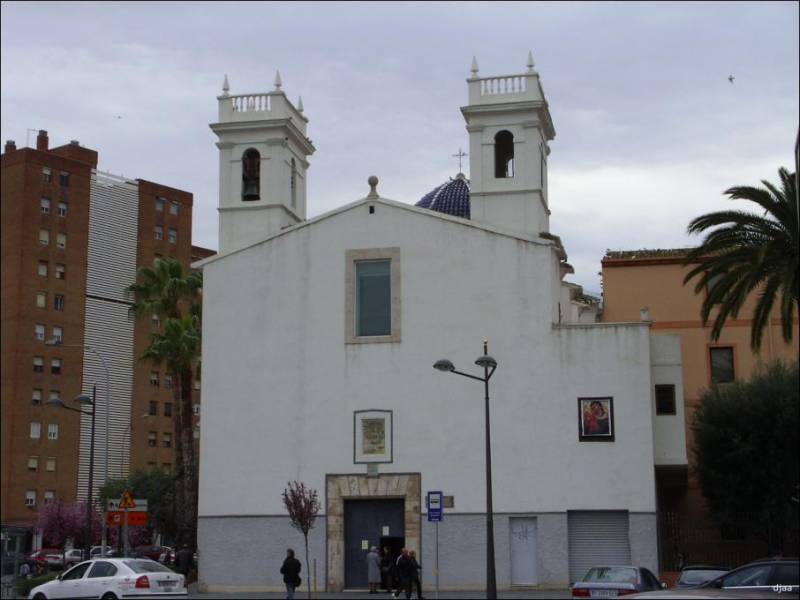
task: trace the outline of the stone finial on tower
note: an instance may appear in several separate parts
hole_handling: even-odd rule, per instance
[[[276,74],[274,82],[276,92],[280,90],[282,85],[282,82],[279,70],[276,70]]]
[[[474,79],[478,77],[478,72],[479,70],[477,60],[475,56],[473,56],[471,67],[471,74],[473,79]]]
[[[225,97],[229,96],[229,90],[230,88],[228,80],[227,74],[225,74],[223,83],[222,88],[222,92],[223,92],[222,96]]]
[[[303,113],[304,109],[302,98],[301,96],[298,96],[298,101],[297,108],[298,112]]]
[[[372,175],[368,179],[368,183],[370,186],[370,191],[366,198],[375,199],[379,198],[379,195],[377,191],[377,187],[379,180],[377,176]]]
[[[530,52],[529,50],[526,66],[527,66],[527,72],[529,73],[533,73],[534,71],[534,63],[531,50]]]

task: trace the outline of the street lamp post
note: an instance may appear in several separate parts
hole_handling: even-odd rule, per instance
[[[83,404],[88,404],[92,407],[90,412],[85,411],[67,406],[58,398],[51,399],[48,403],[53,406],[56,406],[82,414],[91,416],[91,426],[90,447],[88,493],[86,507],[86,520],[84,530],[85,560],[89,560],[90,556],[91,542],[92,518],[92,503],[93,481],[94,455],[95,444],[96,400],[96,385],[93,385],[91,398],[85,395],[80,395],[74,398],[74,400]]]
[[[488,598],[493,599],[497,597],[494,543],[492,488],[491,459],[490,419],[489,400],[489,381],[497,367],[497,361],[492,357],[488,355],[488,341],[484,339],[484,354],[475,360],[475,364],[484,369],[484,376],[480,377],[457,371],[451,361],[447,359],[440,359],[432,366],[439,371],[454,373],[465,377],[483,382],[485,391],[485,438],[486,474],[487,540],[486,544],[487,564],[486,573],[487,581],[486,585]]]

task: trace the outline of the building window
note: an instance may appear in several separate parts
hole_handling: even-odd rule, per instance
[[[36,506],[36,490],[26,490],[25,501],[26,506]]]
[[[53,307],[55,311],[63,312],[64,310],[65,299],[64,295],[58,295],[57,293],[54,297]]]
[[[38,471],[39,456],[31,456],[29,457],[28,458],[27,465],[27,469],[34,472]]]
[[[42,373],[43,371],[43,367],[44,361],[43,357],[37,356],[36,355],[33,359],[33,371],[38,373]]]
[[[164,208],[165,199],[161,197],[156,197],[155,202],[155,210],[161,212],[163,212]]]
[[[62,343],[63,341],[63,329],[60,327],[54,327],[53,326],[52,331],[53,340],[58,343]]]
[[[37,271],[39,276],[46,277],[48,276],[48,262],[46,261],[39,261],[38,264]]]
[[[60,401],[61,397],[60,392],[59,390],[51,390],[49,394],[49,400],[50,402],[55,401]]]
[[[297,173],[296,166],[296,162],[294,158],[292,158],[291,161],[290,187],[291,206],[294,207],[296,206],[296,177]]]
[[[47,296],[46,292],[37,292],[36,297],[36,308],[46,308],[47,304]]]
[[[49,245],[50,236],[50,232],[49,231],[44,229],[40,229],[39,234],[39,241],[41,245]]]
[[[400,263],[400,248],[378,248],[374,249],[348,250],[346,254],[345,309],[346,343],[400,342],[401,322]]]
[[[40,341],[44,341],[45,337],[45,325],[41,324],[35,324],[35,339]]]
[[[199,415],[200,413],[200,404],[193,404],[193,414],[195,415]]]
[[[159,329],[160,327],[160,318],[157,314],[153,314],[151,317],[151,322],[153,329]]]
[[[733,347],[715,347],[710,349],[711,379],[712,383],[724,383],[734,381],[735,377],[734,366]]]
[[[162,443],[164,448],[171,448],[172,446],[172,434],[170,433],[162,433]]]
[[[62,201],[63,202],[59,202],[58,209],[58,216],[61,217],[66,217],[68,212],[68,205],[67,203]]]
[[[54,501],[55,495],[54,491],[50,490],[45,490],[44,493],[44,498],[43,496],[44,504],[47,505],[52,504]]]
[[[62,364],[60,358],[54,358],[52,359],[51,360],[51,374],[53,374],[57,375],[61,374],[61,368]]]
[[[243,153],[242,160],[242,201],[256,201],[260,199],[260,155],[257,150],[250,148]]]
[[[514,141],[513,134],[506,130],[496,133],[494,140],[495,168],[495,178],[512,178],[514,175]]]
[[[60,174],[59,181],[60,185],[64,187],[69,187],[70,175],[68,172],[63,172],[63,170]]]
[[[663,385],[655,385],[656,413],[658,415],[676,415],[675,386],[671,384],[665,384]]]
[[[151,447],[156,447],[157,443],[157,432],[150,431],[149,433],[148,431],[148,446]]]
[[[168,235],[169,240],[168,238],[169,243],[174,244],[178,243],[177,242],[177,230],[173,228],[169,228]]]
[[[52,172],[50,168],[43,167],[42,170],[42,182],[45,183],[51,183],[52,181]]]
[[[64,233],[58,233],[57,236],[57,247],[63,250],[66,246],[66,234]]]
[[[40,212],[43,214],[49,214],[50,212],[50,200],[47,198],[41,198],[40,201]]]
[[[162,240],[163,238],[163,227],[159,225],[155,225],[157,226],[154,226],[154,239],[157,240]]]
[[[52,472],[56,471],[56,457],[48,457],[46,463],[46,470]]]
[[[171,417],[172,415],[172,403],[165,403],[164,406],[164,416],[167,417]]]
[[[65,278],[65,265],[63,264],[56,264],[55,273],[56,279],[64,280]]]
[[[149,410],[148,414],[151,416],[157,416],[158,412],[158,402],[156,401],[150,401],[149,404]]]
[[[193,438],[195,439],[199,439],[200,435],[200,430],[199,426],[195,426],[193,432]]]
[[[42,389],[33,389],[32,392],[32,405],[41,405],[42,401]]]
[[[30,439],[39,439],[41,434],[41,422],[31,422],[30,427]]]
[[[170,203],[170,208],[169,210],[170,214],[174,215],[178,215],[179,213],[179,204],[177,201],[173,200]]]
[[[173,387],[173,379],[172,375],[168,374],[166,374],[164,379],[165,387],[165,388],[170,389]]]
[[[58,424],[54,424],[50,423],[52,424],[48,424],[48,439],[51,440],[57,440],[58,438],[58,432],[59,426]]]
[[[154,387],[159,387],[159,372],[157,371],[151,371],[150,376],[150,385]]]
[[[193,382],[193,386],[194,390],[199,391],[201,388],[201,383],[199,378],[195,378]]]

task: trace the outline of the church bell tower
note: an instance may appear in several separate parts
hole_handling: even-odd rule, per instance
[[[548,144],[555,134],[547,102],[529,52],[526,73],[479,78],[477,60],[473,58],[471,76],[468,80],[469,104],[461,109],[470,139],[470,189],[471,219],[504,229],[535,236],[549,230],[549,213],[547,191],[547,166]]]
[[[230,95],[227,75],[224,81],[219,101],[219,122],[209,125],[219,139],[216,145],[219,149],[219,252],[223,254],[260,241],[285,228],[305,220],[306,216],[306,175],[308,167],[307,157],[314,153],[315,148],[306,136],[307,119],[303,113],[302,98],[295,107],[282,90],[281,75],[277,72],[273,92]]]

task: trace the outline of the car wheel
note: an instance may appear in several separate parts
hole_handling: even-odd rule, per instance
[[[34,600],[47,600],[46,596],[42,593],[37,593],[34,597],[33,596]]]
[[[102,596],[102,600],[118,600],[117,596],[113,593],[112,592],[108,592]]]

